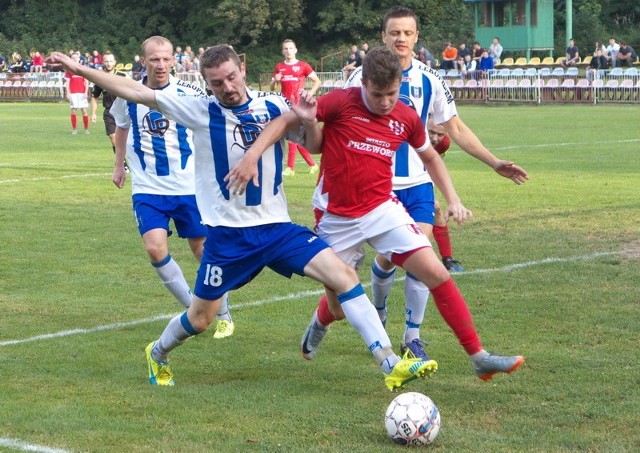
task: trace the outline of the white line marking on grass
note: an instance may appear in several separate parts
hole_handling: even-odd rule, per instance
[[[0,180],[0,184],[9,183],[31,182],[46,181],[52,180],[71,179],[90,177],[103,177],[110,176],[110,173],[103,173],[99,174],[90,174],[68,175],[53,177],[31,178],[21,178],[5,180]]]
[[[626,139],[622,140],[611,140],[605,141],[583,142],[570,142],[556,143],[534,144],[527,144],[497,147],[491,149],[495,150],[507,150],[527,148],[546,148],[555,147],[578,146],[586,146],[608,144],[619,144],[640,142],[640,139]]]
[[[8,346],[81,334],[89,334],[103,331],[116,330],[128,327],[156,322],[173,318],[183,312],[178,312],[171,314],[162,314],[148,318],[131,321],[99,326],[88,329],[76,329],[41,335],[23,339],[4,341],[0,342],[0,347]],[[602,252],[593,254],[563,258],[549,258],[541,260],[514,264],[498,268],[486,269],[480,269],[456,273],[455,276],[471,275],[476,274],[502,272],[508,272],[529,267],[540,265],[590,260],[606,256],[616,255],[616,252]],[[248,303],[240,304],[232,304],[233,310],[239,310],[266,305],[278,302],[302,298],[310,296],[318,296],[324,294],[324,290],[308,290]],[[371,283],[363,283],[363,286],[368,287]],[[396,279],[401,282],[405,277]]]
[[[68,451],[66,450],[31,444],[16,439],[4,438],[0,438],[0,446],[18,450],[34,452],[47,453],[68,453]]]

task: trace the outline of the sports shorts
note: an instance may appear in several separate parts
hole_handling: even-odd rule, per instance
[[[134,212],[138,229],[141,236],[148,231],[159,228],[167,230],[169,237],[172,233],[169,220],[173,221],[179,237],[184,238],[198,238],[206,236],[207,228],[203,223],[195,199],[195,195],[183,195],[177,196],[169,195],[135,194],[132,197]]]
[[[88,104],[87,95],[84,93],[70,93],[70,108],[75,109],[84,109],[88,108]]]
[[[428,239],[407,212],[402,204],[395,198],[382,204],[367,214],[358,218],[349,218],[334,215],[328,212],[323,214],[317,226],[318,236],[327,243],[342,260],[356,269],[361,265],[364,258],[364,243],[368,244],[387,259],[393,262],[392,255],[401,255],[422,248],[431,246]]]
[[[194,288],[194,295],[206,300],[216,300],[226,292],[239,288],[251,281],[266,267],[288,278],[295,274],[304,276],[304,268],[317,254],[329,246],[307,228],[288,222],[238,228],[220,226],[212,227],[208,226],[204,249]]]
[[[394,193],[404,206],[413,220],[417,222],[433,225],[435,220],[435,197],[433,183],[429,182],[408,188],[399,190],[394,190]]]
[[[106,135],[110,135],[115,134],[116,128],[116,123],[114,118],[106,108],[103,113],[103,119],[105,127]]]

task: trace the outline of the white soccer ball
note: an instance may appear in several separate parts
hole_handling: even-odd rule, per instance
[[[393,441],[397,444],[412,446],[424,446],[434,441],[440,431],[441,421],[439,410],[433,401],[425,395],[415,392],[408,392],[399,395],[391,402],[387,409],[385,416],[385,426],[388,434]]]

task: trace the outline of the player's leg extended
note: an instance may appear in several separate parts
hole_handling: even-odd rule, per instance
[[[387,314],[387,300],[394,282],[396,273],[396,266],[379,254],[374,259],[371,269],[371,284],[373,303],[378,313],[380,319],[384,326],[386,326]]]
[[[522,356],[507,357],[488,353],[483,347],[475,327],[472,315],[462,295],[453,281],[447,270],[437,257],[432,248],[428,247],[418,250],[407,256],[404,262],[396,262],[427,285],[430,289],[436,306],[447,324],[448,324],[471,359],[474,369],[479,377],[484,380],[490,379],[496,372],[504,372],[509,373],[516,370],[525,360]]]

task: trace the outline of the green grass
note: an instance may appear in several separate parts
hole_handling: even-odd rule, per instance
[[[67,104],[0,104],[0,308],[0,450],[13,451],[22,443],[71,451],[289,451],[389,451],[396,448],[386,437],[382,417],[393,396],[385,389],[380,372],[355,331],[346,322],[334,325],[315,361],[300,359],[299,340],[322,288],[310,279],[285,280],[268,271],[231,296],[236,335],[216,342],[207,332],[172,353],[176,388],[153,388],[147,381],[144,347],[162,332],[169,315],[181,311],[148,264],[131,211],[129,185],[120,191],[110,182],[113,154],[100,122],[88,135],[71,136]],[[408,390],[426,393],[438,403],[444,424],[432,451],[618,452],[639,450],[640,379],[638,325],[640,269],[638,178],[640,167],[639,106],[587,106],[503,107],[465,106],[458,108],[464,120],[497,155],[517,162],[528,170],[532,180],[519,187],[501,178],[454,146],[445,158],[459,193],[476,218],[463,226],[451,226],[454,250],[469,272],[454,277],[467,299],[486,347],[501,353],[526,355],[528,361],[517,373],[484,383],[474,376],[466,356],[431,304],[423,327],[431,355],[439,361],[440,370],[431,380],[410,383]],[[314,181],[300,161],[295,177],[285,179],[292,216],[298,223],[311,224],[310,198]],[[401,338],[403,313],[402,284],[393,289],[388,329],[395,346]],[[183,241],[171,239],[172,251],[191,282],[197,266]],[[65,336],[34,338],[63,331]],[[368,282],[368,264],[360,274]]]

